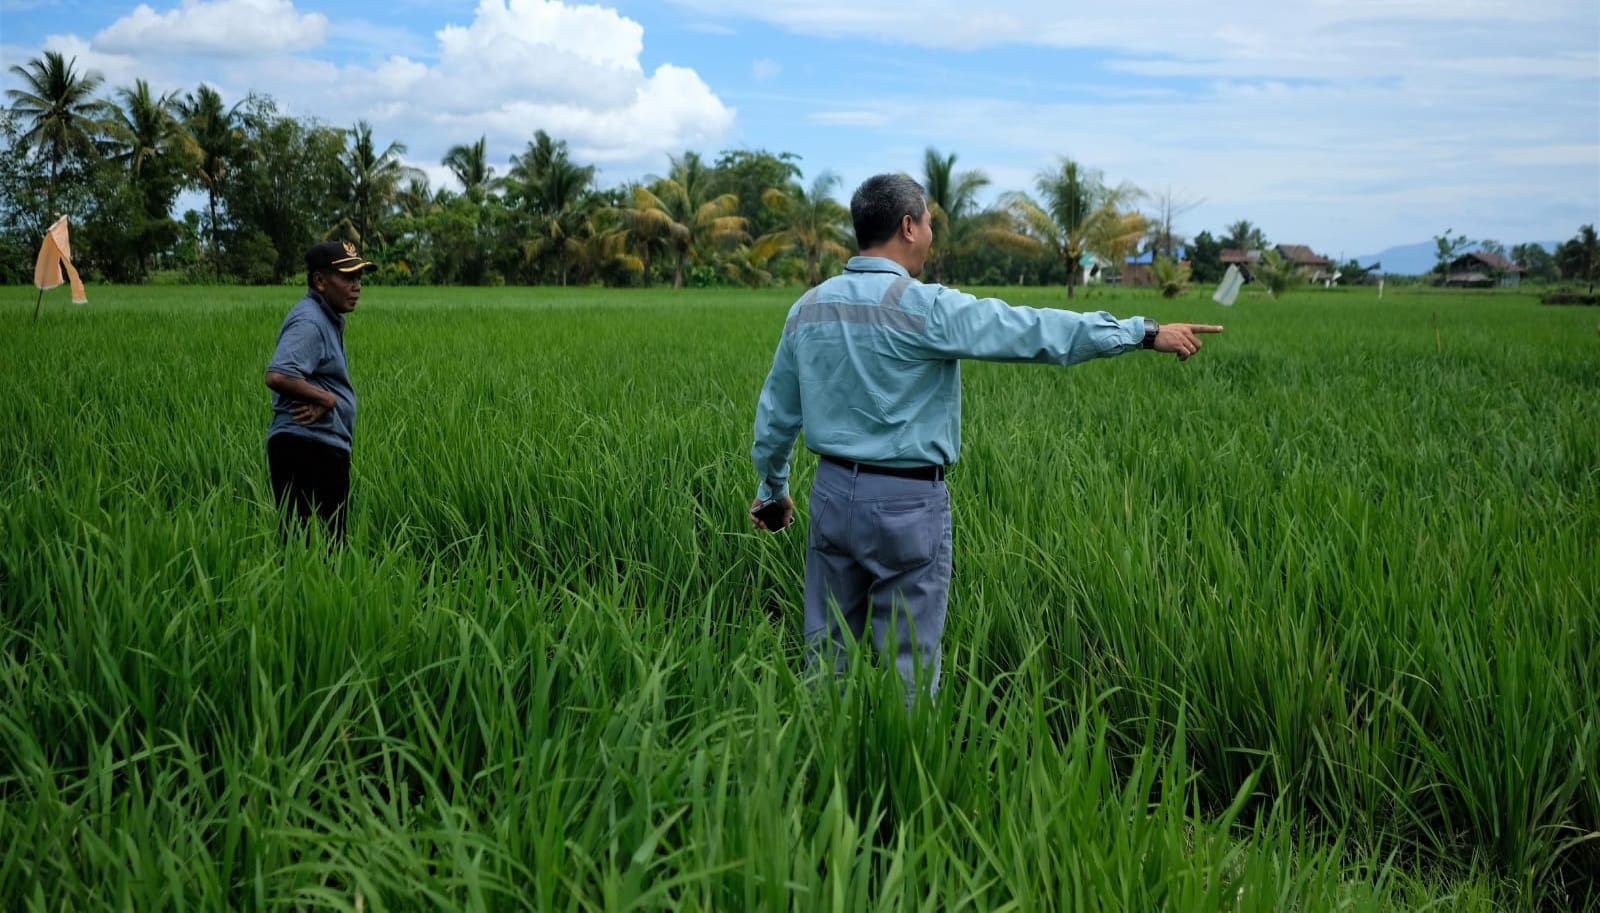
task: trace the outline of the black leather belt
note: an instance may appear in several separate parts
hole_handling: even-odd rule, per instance
[[[910,467],[891,467],[855,462],[827,455],[819,455],[822,460],[855,472],[927,481],[943,481],[946,467],[941,465],[929,465]]]

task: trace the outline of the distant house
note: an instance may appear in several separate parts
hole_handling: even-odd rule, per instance
[[[1245,283],[1254,281],[1254,267],[1260,262],[1261,254],[1260,250],[1222,249],[1220,256],[1220,262],[1224,270],[1231,265],[1237,267]]]
[[[1155,258],[1154,251],[1147,251],[1139,255],[1126,257],[1122,273],[1121,284],[1131,286],[1150,286],[1156,284],[1152,269]],[[1186,249],[1181,245],[1175,249],[1177,264],[1188,264]]]
[[[1323,282],[1330,277],[1330,261],[1312,251],[1308,245],[1276,245],[1276,250],[1283,259],[1300,267],[1304,272],[1309,282],[1316,283]]]
[[[1301,268],[1309,282],[1326,282],[1332,278],[1330,261],[1326,258],[1316,254],[1308,246],[1281,244],[1273,248],[1283,260],[1295,264]],[[1221,252],[1220,261],[1223,266],[1233,265],[1238,267],[1246,282],[1254,280],[1253,270],[1262,262],[1263,253],[1259,250],[1225,249]]]
[[[1105,268],[1110,263],[1093,253],[1087,251],[1078,259],[1081,271],[1081,285],[1093,285],[1100,284],[1105,278]]]
[[[1487,288],[1496,286],[1515,287],[1520,284],[1523,268],[1496,253],[1485,251],[1477,251],[1460,256],[1450,263],[1443,285],[1449,287],[1474,288]]]

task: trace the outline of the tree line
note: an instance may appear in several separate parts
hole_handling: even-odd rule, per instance
[[[102,280],[282,283],[303,272],[303,250],[319,239],[350,239],[380,267],[379,281],[394,284],[579,284],[688,286],[814,284],[837,269],[853,248],[848,209],[836,199],[841,180],[826,170],[806,181],[797,155],[735,148],[708,159],[691,150],[671,157],[666,174],[612,188],[598,187],[595,167],[575,160],[566,142],[537,129],[502,174],[489,162],[485,138],[451,147],[441,161],[459,187],[436,187],[404,160],[406,145],[379,139],[364,120],[345,128],[285,114],[269,96],[253,93],[231,105],[207,84],[185,93],[156,94],[143,79],[104,95],[101,75],[49,51],[11,70],[21,81],[0,117],[0,283],[27,283],[37,241],[58,212],[73,218],[75,259],[86,275]],[[1173,231],[1174,201],[1168,192],[1150,217],[1139,209],[1150,196],[1066,156],[1037,176],[1032,192],[1012,191],[983,207],[978,197],[991,182],[980,169],[957,169],[957,155],[929,148],[920,175],[936,220],[927,278],[957,284],[1065,284],[1071,292],[1101,263],[1114,275],[1129,254],[1154,252],[1156,282],[1168,292],[1220,278],[1223,248],[1267,249],[1266,236],[1247,220],[1234,223],[1218,238],[1204,231],[1189,241]],[[172,215],[185,190],[204,196],[204,208]]]

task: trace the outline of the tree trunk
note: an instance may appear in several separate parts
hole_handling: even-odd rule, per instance
[[[55,216],[53,198],[57,183],[58,169],[58,158],[52,154],[51,160],[50,177],[47,189],[47,204],[46,223],[47,227],[54,222]]]
[[[214,278],[220,282],[220,258],[218,248],[218,233],[216,207],[216,194],[214,186],[208,185],[208,201],[210,217],[210,245],[209,254],[213,266]]]
[[[684,281],[684,267],[685,253],[681,251],[677,254],[676,261],[674,283],[674,289],[682,289]]]

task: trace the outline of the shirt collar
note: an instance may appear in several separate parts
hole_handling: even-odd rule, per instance
[[[337,312],[331,307],[319,292],[313,289],[307,289],[307,298],[315,302],[332,323],[341,333],[344,328],[344,315]]]
[[[908,270],[896,261],[882,257],[854,256],[849,259],[845,267],[846,271],[863,272],[891,272],[904,277],[910,278]]]

